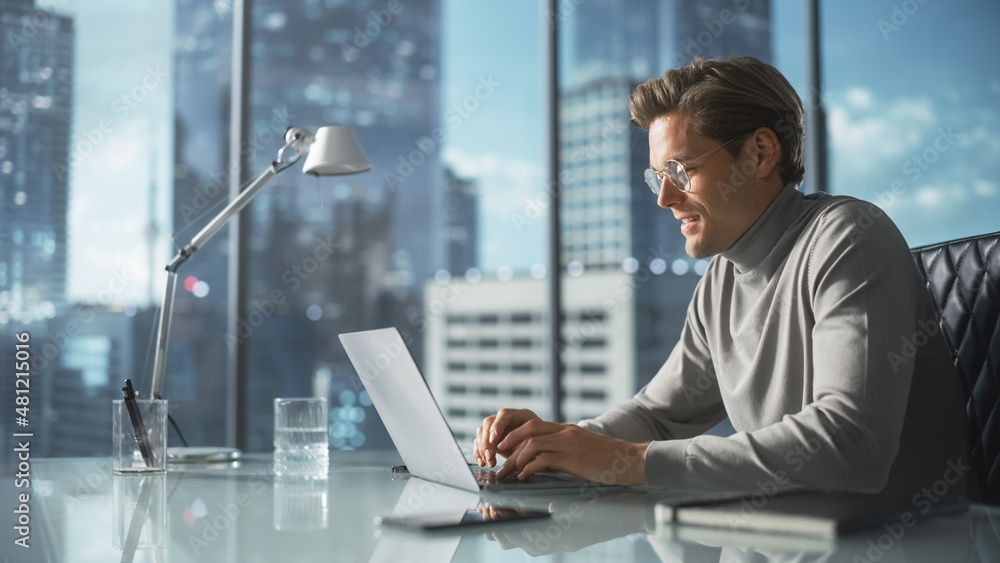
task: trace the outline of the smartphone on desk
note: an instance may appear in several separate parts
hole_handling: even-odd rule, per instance
[[[464,531],[514,523],[540,520],[550,517],[550,512],[519,509],[499,509],[494,507],[486,510],[476,509],[460,512],[445,512],[397,516],[375,517],[375,524],[380,526],[404,529],[415,531]]]

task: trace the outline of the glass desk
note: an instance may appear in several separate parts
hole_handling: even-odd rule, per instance
[[[250,455],[236,467],[172,467],[165,475],[145,478],[113,474],[108,458],[33,459],[30,507],[30,550],[14,545],[9,526],[1,553],[16,561],[90,562],[129,561],[181,562],[200,561],[244,563],[317,561],[385,563],[455,561],[553,561],[622,562],[637,561],[717,562],[724,561],[975,562],[1000,561],[1000,508],[975,505],[967,514],[926,519],[896,538],[885,529],[873,529],[828,542],[787,537],[752,535],[683,526],[656,526],[652,509],[656,499],[692,496],[687,492],[641,491],[604,496],[563,493],[552,495],[476,495],[391,473],[390,466],[401,462],[395,452],[332,452],[328,479],[305,480],[273,476],[268,455]],[[377,528],[373,518],[401,510],[424,511],[472,508],[480,500],[499,506],[551,509],[552,519],[463,535],[422,534]],[[9,499],[21,490],[6,484],[0,492]]]

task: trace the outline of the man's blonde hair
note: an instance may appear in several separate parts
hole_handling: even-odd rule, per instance
[[[733,57],[722,59],[696,59],[688,66],[668,71],[661,78],[654,78],[637,87],[630,98],[631,122],[637,126],[648,130],[653,120],[668,113],[679,112],[691,118],[698,134],[722,143],[765,126],[775,132],[781,147],[780,175],[784,183],[801,184],[804,176],[803,153],[803,108],[800,98],[785,77],[772,66],[750,57]],[[731,144],[726,147],[735,158],[743,144]]]

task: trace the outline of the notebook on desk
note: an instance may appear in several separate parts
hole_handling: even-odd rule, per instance
[[[539,473],[524,482],[511,475],[503,479],[498,478],[495,470],[477,467],[468,463],[439,407],[399,333],[395,327],[338,335],[347,353],[409,472],[417,477],[474,492],[482,491],[579,489],[593,485],[597,491],[604,491],[612,487],[590,482],[562,472]]]
[[[934,503],[925,498],[889,494],[800,490],[779,493],[771,497],[761,494],[695,500],[667,501],[658,503],[655,510],[657,522],[661,524],[682,524],[737,531],[829,539],[871,527],[880,527],[901,533],[927,517],[966,511],[970,507],[967,499],[952,497],[934,497]]]

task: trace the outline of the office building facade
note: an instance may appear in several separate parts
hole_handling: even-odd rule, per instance
[[[503,407],[515,406],[545,413],[547,408],[546,330],[542,315],[545,305],[545,281],[518,276],[510,281],[484,280],[474,284],[466,281],[451,281],[445,284],[428,283],[426,295],[427,311],[418,327],[428,333],[425,371],[430,387],[462,446],[468,448],[482,419]],[[631,396],[634,367],[631,350],[634,324],[630,276],[619,271],[608,271],[566,280],[564,298],[564,405],[566,416],[574,420],[595,416]]]

